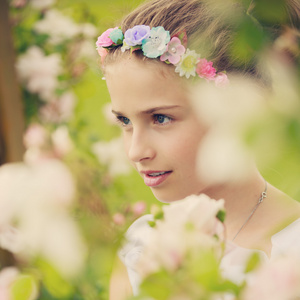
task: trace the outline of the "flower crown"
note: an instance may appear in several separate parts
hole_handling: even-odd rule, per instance
[[[208,61],[204,58],[200,59],[200,55],[193,50],[186,48],[187,44],[187,36],[185,32],[180,33],[170,37],[170,33],[161,26],[150,28],[149,26],[143,25],[137,25],[123,33],[119,27],[107,29],[103,34],[99,36],[96,44],[97,50],[103,63],[108,51],[116,47],[122,46],[121,49],[122,53],[129,49],[132,53],[137,50],[142,50],[144,56],[151,58],[158,58],[162,61],[168,64],[172,64],[176,67],[174,71],[182,77],[184,76],[187,78],[198,75],[198,77],[203,78],[209,81],[215,81],[216,85],[222,85],[227,83],[228,81],[227,75],[223,72],[217,73],[215,68],[213,66],[213,62]]]

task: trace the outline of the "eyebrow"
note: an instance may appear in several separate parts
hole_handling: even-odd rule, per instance
[[[178,105],[173,105],[171,106],[164,106],[154,107],[140,112],[140,114],[150,114],[157,111],[162,110],[172,109],[176,108],[180,108],[182,106]],[[116,115],[123,115],[122,113],[114,110],[112,110],[112,114],[113,113]]]

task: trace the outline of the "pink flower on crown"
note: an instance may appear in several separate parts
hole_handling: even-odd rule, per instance
[[[179,63],[180,60],[182,55],[185,53],[185,48],[181,43],[180,39],[176,37],[173,37],[169,43],[168,43],[166,51],[160,58],[161,61],[165,61],[168,60],[171,64],[175,64]]]
[[[219,72],[215,78],[215,83],[217,87],[222,87],[227,85],[228,83],[229,85],[229,80],[227,76],[224,72],[220,72],[220,74]]]
[[[212,66],[213,64],[213,62],[209,61],[209,62],[205,59],[200,59],[197,65],[196,71],[200,78],[204,78],[208,80],[214,80],[216,75],[216,69]]]
[[[102,35],[98,37],[98,39],[96,43],[97,49],[101,47],[108,47],[114,44],[113,43],[113,42],[109,36],[112,31],[116,29],[118,29],[118,27],[114,28],[111,28],[105,31]]]

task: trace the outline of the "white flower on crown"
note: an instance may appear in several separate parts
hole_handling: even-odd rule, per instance
[[[34,26],[34,30],[38,32],[38,33],[47,34],[50,36],[49,42],[52,44],[58,44],[64,41],[64,40],[71,39],[75,36],[81,33],[82,29],[70,18],[64,15],[57,10],[53,9],[46,12],[45,18],[37,22]]]
[[[178,72],[181,77],[184,76],[188,79],[191,76],[195,77],[196,75],[196,69],[199,58],[199,55],[193,50],[187,49],[186,53],[182,55],[180,62],[176,65],[175,73],[176,72],[177,74]]]
[[[59,54],[53,54],[46,56],[40,48],[36,46],[33,46],[28,49],[26,53],[20,56],[17,61],[16,66],[17,72],[20,80],[24,82],[26,87],[31,93],[35,93],[39,95],[42,100],[47,101],[51,101],[55,93],[55,89],[57,88],[58,84],[57,76],[62,73],[61,58]]]

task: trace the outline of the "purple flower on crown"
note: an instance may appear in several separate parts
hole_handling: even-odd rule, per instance
[[[97,49],[101,48],[102,47],[109,47],[113,45],[113,41],[112,40],[109,36],[113,30],[118,29],[117,27],[115,28],[111,28],[105,31],[102,35],[98,37],[98,39],[96,43]]]
[[[166,51],[167,47],[167,45],[170,41],[170,36],[169,31],[167,31],[161,26],[157,27],[154,27],[151,29],[150,36],[142,41],[142,49],[145,56],[151,58],[156,58],[160,56]]]
[[[143,40],[149,37],[150,33],[150,27],[145,25],[137,25],[132,28],[127,30],[125,33],[124,37],[125,43],[129,46],[134,46],[141,45]]]
[[[167,59],[170,63],[175,65],[175,64],[179,63],[180,60],[182,55],[185,53],[185,48],[181,43],[180,39],[176,37],[173,37],[169,43],[168,43],[166,51],[160,58],[161,61],[166,61]]]

